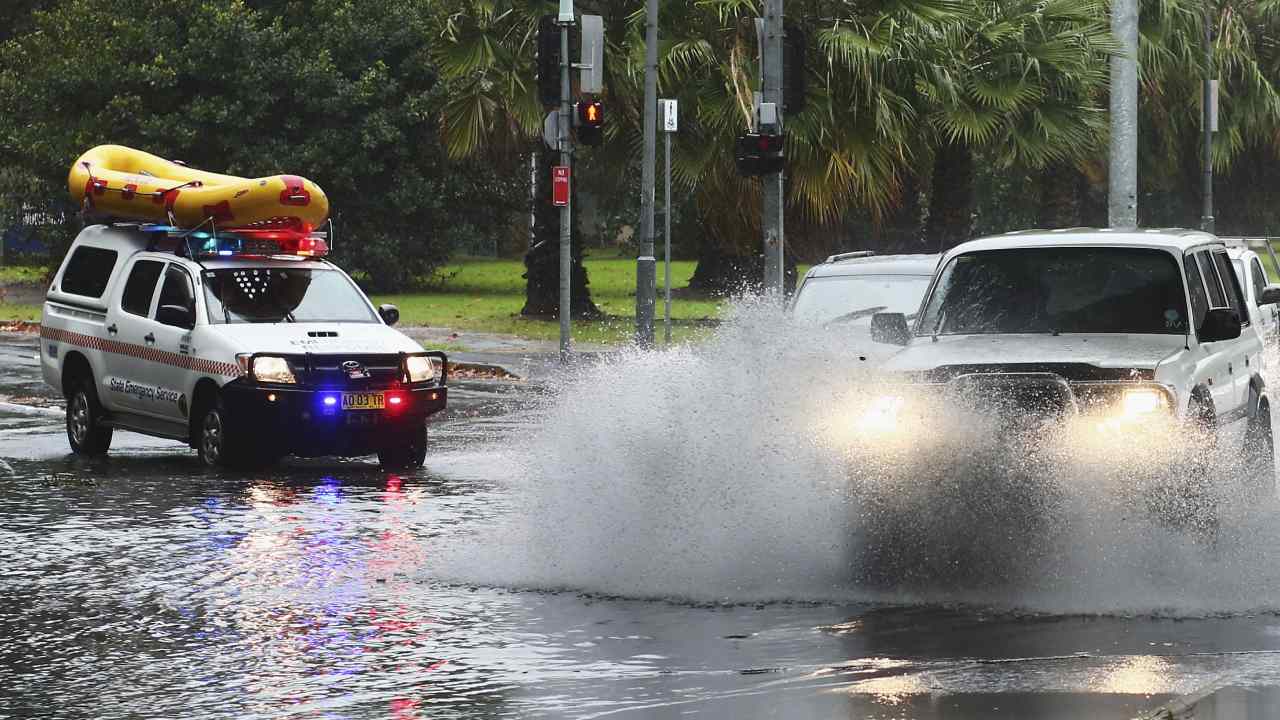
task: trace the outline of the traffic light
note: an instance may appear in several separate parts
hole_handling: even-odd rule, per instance
[[[806,105],[807,81],[806,56],[807,34],[797,25],[787,22],[784,26],[783,53],[783,109],[786,114],[800,113]]]
[[[561,101],[560,48],[560,28],[556,21],[556,15],[542,15],[539,21],[537,39],[537,76],[539,97],[544,107],[558,106]]]
[[[785,134],[776,134],[749,133],[736,137],[735,160],[739,176],[760,176],[780,172],[784,165],[784,157],[782,153],[785,141]]]
[[[577,142],[582,145],[591,146],[599,145],[602,139],[602,126],[604,121],[603,106],[599,100],[583,100],[575,105],[575,124]]]

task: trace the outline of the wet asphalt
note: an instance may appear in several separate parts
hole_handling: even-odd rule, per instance
[[[249,475],[203,471],[191,451],[178,444],[120,433],[106,459],[86,461],[68,455],[58,402],[38,381],[33,338],[11,335],[0,340],[0,546],[0,718],[486,718],[490,717],[785,718],[1268,718],[1280,716],[1280,615],[1206,613],[1195,617],[1067,616],[999,611],[964,605],[806,602],[693,604],[445,581],[433,575],[433,556],[466,529],[510,508],[491,447],[525,428],[524,408],[538,388],[530,383],[460,382],[451,393],[450,414],[433,425],[428,467],[415,475],[387,475],[370,460],[290,462]]]

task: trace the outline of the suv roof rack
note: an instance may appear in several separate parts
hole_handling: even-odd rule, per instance
[[[826,259],[825,263],[829,263],[838,262],[846,260],[870,257],[875,255],[875,251],[867,250],[855,251],[831,255]]]

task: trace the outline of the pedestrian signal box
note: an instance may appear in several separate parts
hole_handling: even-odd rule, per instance
[[[776,134],[749,133],[736,137],[735,161],[739,175],[746,176],[759,176],[782,172],[785,160],[782,153],[785,141],[785,134]]]
[[[598,100],[584,100],[576,104],[575,111],[575,123],[577,140],[580,144],[590,146],[599,145],[602,139],[602,128],[604,120],[603,104]]]

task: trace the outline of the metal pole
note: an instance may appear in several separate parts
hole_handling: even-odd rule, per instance
[[[669,346],[671,342],[671,196],[671,138],[672,132],[664,132],[665,140],[665,161],[664,165],[665,173],[664,228],[664,272],[665,276],[664,343]]]
[[[570,355],[571,331],[571,219],[572,191],[567,204],[561,208],[560,217],[559,249],[560,253],[559,284],[560,355],[562,361],[567,361]],[[569,131],[571,119],[571,90],[570,73],[571,61],[569,48],[570,24],[561,23],[561,103],[558,130],[561,165],[572,168],[572,145]],[[571,169],[570,174],[571,189],[573,180]]]
[[[654,255],[654,213],[656,146],[657,66],[658,23],[658,0],[646,0],[646,58],[645,62],[642,179],[642,212],[641,247],[637,262],[636,307],[636,343],[642,347],[652,347],[654,343],[654,313],[656,301],[656,259]]]
[[[783,221],[783,175],[782,171],[763,177],[763,251],[765,263],[763,282],[765,293],[774,293],[780,300],[783,294],[783,283],[782,250],[785,243]],[[762,85],[762,102],[776,104],[779,130],[783,128],[783,96],[782,91],[783,57],[783,0],[765,0],[764,41],[762,64],[763,81]]]
[[[1213,86],[1214,65],[1213,60],[1213,37],[1211,15],[1211,5],[1207,0],[1204,4],[1203,31],[1205,70],[1205,75],[1202,86],[1203,163],[1203,208],[1201,220],[1201,229],[1210,233],[1215,232],[1215,225],[1213,191],[1213,140],[1216,99]]]
[[[1137,121],[1138,79],[1137,68],[1138,46],[1138,0],[1112,0],[1112,26],[1114,35],[1121,45],[1121,52],[1111,59],[1111,86],[1110,101],[1111,123],[1109,190],[1109,227],[1127,229],[1136,228],[1138,223],[1137,201]]]

